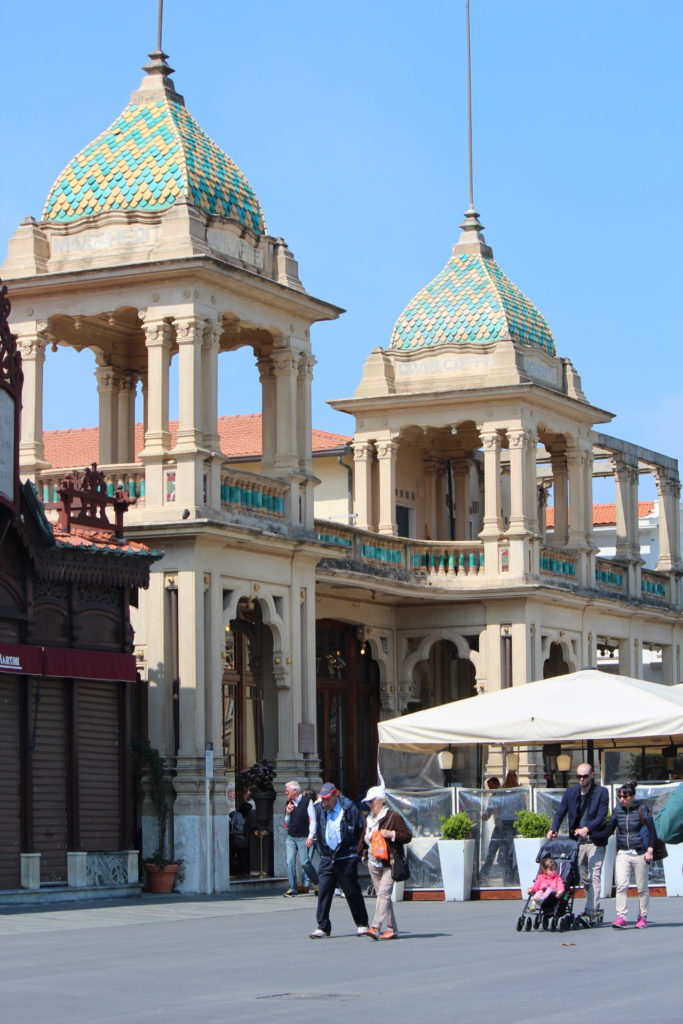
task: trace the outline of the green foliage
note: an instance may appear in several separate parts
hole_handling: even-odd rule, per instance
[[[545,838],[551,826],[551,820],[548,815],[527,810],[520,810],[515,814],[514,827],[517,835],[524,838]]]
[[[157,848],[152,856],[145,859],[150,863],[162,867],[178,861],[168,856],[166,850],[166,839],[168,819],[170,811],[169,788],[169,780],[164,762],[157,748],[152,747],[148,740],[134,739],[132,745],[133,752],[146,769],[149,788],[149,796],[157,812],[158,828],[158,837]]]
[[[469,838],[473,827],[473,823],[469,816],[464,812],[459,812],[448,817],[440,815],[441,824],[442,838],[450,840],[461,840]]]

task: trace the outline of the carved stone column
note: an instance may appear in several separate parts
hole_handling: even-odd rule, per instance
[[[616,511],[617,519],[616,530],[617,534],[616,553],[618,557],[629,559],[640,556],[640,551],[638,535],[638,483],[639,477],[637,463],[628,460],[621,456],[612,456],[612,463],[616,485]]]
[[[655,479],[658,493],[659,513],[659,558],[657,566],[658,570],[662,571],[681,570],[681,562],[680,515],[679,510],[681,488],[680,481],[677,476],[668,474],[658,467],[655,472]]]
[[[155,318],[146,311],[141,311],[140,315],[143,320],[147,354],[146,407],[147,412],[144,448],[139,456],[145,465],[145,494],[147,507],[161,506],[164,502],[163,463],[170,449],[169,414],[169,378],[170,348],[174,333],[171,317]]]
[[[397,526],[395,516],[396,458],[399,443],[390,439],[376,440],[376,446],[379,469],[379,514],[378,533],[397,535]]]
[[[527,502],[529,497],[527,484],[528,476],[528,467],[527,450],[530,437],[529,430],[510,430],[508,435],[510,466],[510,521],[508,531],[508,536],[525,536],[528,532],[528,523],[530,511],[527,507]]]
[[[134,459],[134,425],[135,417],[136,375],[130,371],[120,371],[116,374],[118,389],[117,430],[116,463],[132,463]]]
[[[175,319],[176,339],[179,350],[179,418],[175,452],[195,452],[203,448],[204,433],[203,429],[202,390],[202,350],[206,321],[198,316]]]
[[[276,445],[274,471],[278,476],[289,476],[297,472],[299,467],[296,449],[297,423],[297,398],[298,354],[289,347],[273,351],[271,358],[275,379],[276,407],[276,428],[275,435]]]
[[[311,388],[313,376],[313,368],[316,361],[310,352],[302,352],[300,356],[297,383],[297,435],[296,440],[300,474],[303,478],[300,489],[302,499],[301,522],[306,527],[312,530],[314,521],[314,490],[316,482],[312,453],[312,431]]]
[[[220,442],[217,423],[218,357],[222,326],[219,322],[205,322],[202,335],[201,364],[203,418],[202,416],[203,447],[210,452],[220,452]]]
[[[584,488],[584,453],[579,447],[573,447],[567,449],[567,458],[569,493],[569,546],[576,549],[583,549],[585,545],[585,525],[584,521],[585,513]]]
[[[37,474],[50,465],[45,458],[43,435],[43,378],[46,347],[50,340],[47,330],[47,323],[36,323],[34,333],[19,335],[17,339],[18,347],[22,357],[22,366],[24,378],[22,395],[21,426],[21,437],[19,449],[20,473],[22,477],[29,477],[36,483]]]
[[[374,445],[371,441],[352,442],[354,457],[354,503],[355,525],[364,530],[374,530],[372,482],[372,463],[374,455]]]
[[[500,468],[501,436],[498,430],[484,427],[479,431],[484,454],[484,510],[483,529],[480,536],[484,539],[489,538],[498,540],[503,531],[501,512],[501,473]]]
[[[272,360],[269,356],[259,358],[257,364],[261,386],[262,430],[262,443],[261,472],[267,475],[272,472],[274,467],[276,440],[276,398],[275,375]]]
[[[111,366],[99,364],[95,372],[99,401],[98,461],[100,465],[109,465],[117,461],[118,438],[118,408],[119,382],[117,374]]]
[[[568,496],[567,461],[564,452],[551,452],[551,463],[553,478],[554,523],[553,546],[562,548],[567,546],[568,540]]]
[[[425,535],[426,539],[434,540],[439,539],[438,527],[439,487],[441,478],[440,474],[441,464],[439,460],[429,456],[424,459],[425,489]]]
[[[467,526],[468,518],[468,480],[469,460],[463,458],[452,461],[454,492],[455,516],[455,539],[461,541],[469,540]]]

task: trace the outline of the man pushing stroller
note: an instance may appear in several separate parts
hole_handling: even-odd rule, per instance
[[[600,906],[601,874],[607,840],[602,833],[604,829],[609,805],[609,796],[606,788],[595,784],[593,766],[583,762],[577,768],[577,784],[567,789],[553,818],[551,828],[546,835],[549,840],[555,839],[564,817],[568,817],[569,835],[579,843],[578,864],[586,894],[586,905],[578,920],[586,927],[601,923],[603,919],[603,912]]]

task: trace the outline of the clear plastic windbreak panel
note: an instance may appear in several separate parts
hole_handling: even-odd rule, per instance
[[[406,849],[411,876],[405,886],[414,889],[440,889],[443,885],[437,844],[441,834],[441,817],[448,817],[453,813],[455,801],[453,788],[442,788],[427,791],[387,790],[388,804],[401,814],[413,832],[413,839]]]
[[[514,820],[518,811],[532,809],[532,787],[521,786],[513,788],[493,790],[483,789],[457,789],[458,809],[466,812],[474,822],[473,835],[476,841],[473,884],[474,888],[488,888],[517,887],[519,882],[514,846]]]
[[[679,783],[653,782],[639,783],[636,788],[636,798],[646,803],[654,818],[661,812],[672,793],[677,787]],[[660,886],[665,885],[664,866],[662,861],[651,862],[649,874],[649,886]]]
[[[565,791],[564,789],[536,789],[535,793],[536,803],[536,811],[545,814],[550,818],[551,822],[558,808]],[[565,816],[557,833],[562,836],[568,835],[568,825],[567,816]]]

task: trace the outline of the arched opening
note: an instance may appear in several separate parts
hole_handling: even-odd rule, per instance
[[[231,620],[225,631],[225,659],[222,686],[223,714],[223,751],[227,767],[237,773],[265,757],[268,761],[275,761],[278,746],[276,696],[272,672],[272,635],[264,623],[259,605],[243,597],[239,602],[235,618]]]
[[[360,796],[377,780],[377,726],[379,710],[379,666],[373,658],[368,643],[357,638],[357,627],[332,620],[319,620],[316,630],[317,738],[323,778],[334,782],[346,794],[353,798]]]
[[[543,679],[568,674],[570,670],[569,666],[564,659],[564,653],[561,644],[557,642],[553,642],[550,646],[548,657],[545,661],[543,667]]]

